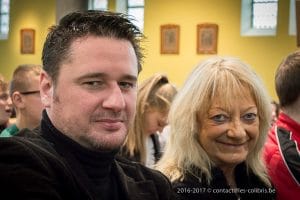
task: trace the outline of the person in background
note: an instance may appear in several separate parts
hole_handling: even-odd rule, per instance
[[[294,200],[299,199],[300,193],[300,156],[299,152],[300,138],[300,66],[300,51],[296,51],[288,55],[279,65],[275,74],[275,87],[277,95],[279,99],[280,108],[280,112],[277,120],[269,131],[268,139],[265,146],[264,154],[269,174],[278,194],[278,200],[286,200],[284,199]]]
[[[279,105],[276,101],[272,100],[271,103],[271,126],[277,121],[279,114],[280,110],[280,106]]]
[[[161,149],[162,155],[165,149],[166,143],[168,139],[170,131],[170,125],[166,125],[162,131],[159,136],[161,137],[159,137]]]
[[[126,138],[128,129],[133,120],[136,106],[137,89],[136,84],[141,65],[143,54],[139,45],[143,36],[137,27],[130,22],[127,15],[105,11],[88,10],[69,13],[60,20],[59,24],[51,27],[44,44],[42,55],[42,62],[43,70],[40,77],[40,89],[41,99],[45,109],[42,114],[41,125],[35,130],[23,129],[16,137],[0,138],[0,194],[15,199],[88,200],[115,200],[124,199],[128,200],[147,199],[168,200],[176,198],[169,181],[163,174],[137,163],[133,163],[117,155],[120,148]]]
[[[39,86],[39,79],[41,71],[41,66],[33,64],[24,64],[26,65],[21,65],[16,68],[13,74],[13,77],[10,84],[10,95],[16,114],[16,123],[8,127],[1,132],[0,137],[9,137],[14,135],[20,130],[24,128],[32,129],[39,125],[41,118],[43,107],[41,102]]]
[[[270,102],[269,97],[259,77],[252,71],[250,67],[240,60],[232,57],[212,57],[202,62],[193,70],[176,96],[171,106],[169,115],[170,131],[170,136],[164,153],[156,168],[162,171],[171,180],[174,190],[183,200],[210,199],[232,199],[274,199],[276,194],[267,174],[261,153],[270,123]]]
[[[158,161],[161,156],[161,151],[160,147],[159,134],[167,124],[167,117],[169,110],[170,105],[173,99],[177,92],[176,87],[171,84],[166,76],[162,74],[157,73],[147,79],[140,84],[138,91],[137,104],[137,108],[135,116],[133,125],[130,127],[126,142],[125,143],[122,150],[122,155],[134,161],[139,162],[149,167],[153,167],[154,164]]]
[[[1,74],[0,78],[1,77],[2,77],[0,80],[0,132],[6,128],[8,125],[9,127],[9,121],[10,117],[12,114],[13,110],[11,100],[9,96],[8,88],[8,84],[4,81],[4,79]]]

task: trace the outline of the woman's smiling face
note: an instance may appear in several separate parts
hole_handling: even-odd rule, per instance
[[[255,102],[247,87],[243,89],[247,90],[239,97],[233,97],[229,106],[225,106],[222,102],[221,96],[215,96],[211,106],[207,113],[207,115],[202,117],[202,118],[198,116],[200,126],[199,135],[199,142],[210,158],[218,166],[234,166],[246,160],[248,153],[253,150],[258,139],[259,133],[259,123],[258,110]]]

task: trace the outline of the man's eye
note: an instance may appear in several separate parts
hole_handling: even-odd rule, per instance
[[[103,84],[103,82],[101,81],[87,81],[82,84],[92,88],[96,88],[102,86]]]
[[[247,113],[241,117],[246,121],[254,121],[256,119],[257,115],[258,114],[252,113]]]
[[[120,82],[119,85],[121,89],[127,89],[134,88],[136,84],[129,82]]]
[[[228,120],[228,117],[227,116],[223,114],[218,114],[220,115],[216,115],[210,118],[212,119],[212,120],[218,123],[222,123]]]

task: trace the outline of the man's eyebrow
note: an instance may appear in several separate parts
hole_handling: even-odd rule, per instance
[[[86,79],[99,78],[105,78],[109,76],[110,75],[108,75],[104,73],[88,73],[86,74],[81,76],[76,79],[77,83],[78,82],[82,81]],[[126,74],[122,76],[121,77],[119,80],[124,80],[137,81],[137,76],[132,75],[128,74]]]
[[[123,80],[128,80],[133,81],[137,81],[137,77],[133,75],[125,75],[120,79]]]
[[[103,78],[107,76],[108,75],[106,75],[103,73],[88,73],[86,74],[85,74],[77,78],[76,81],[78,82],[82,81],[86,79],[97,78]]]

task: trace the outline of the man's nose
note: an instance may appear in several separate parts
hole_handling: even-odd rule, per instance
[[[103,107],[109,109],[113,110],[116,112],[118,112],[125,108],[125,102],[124,95],[121,89],[117,83],[116,83],[111,86],[110,91],[107,92],[107,96],[103,102]]]

